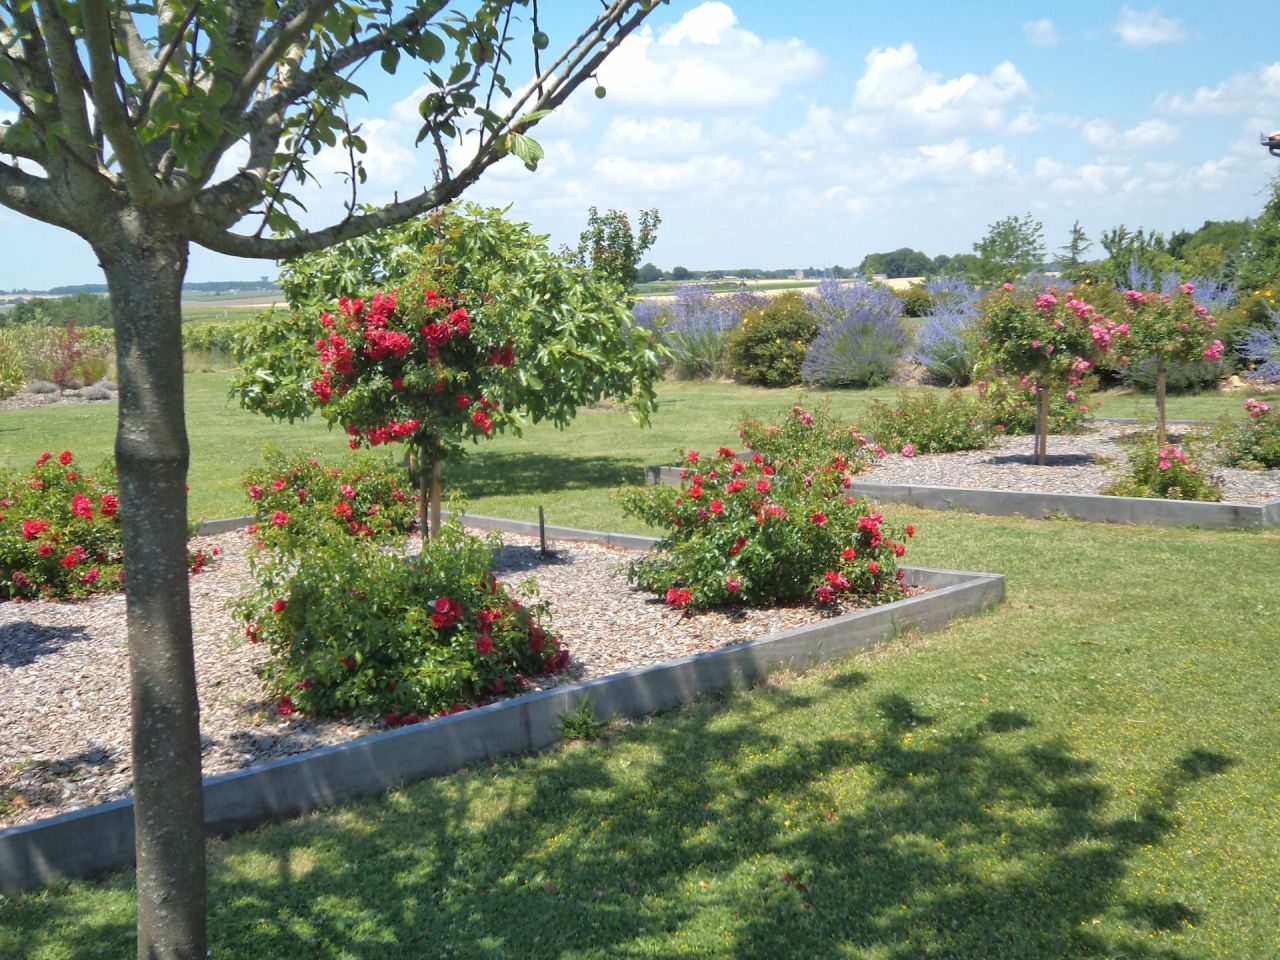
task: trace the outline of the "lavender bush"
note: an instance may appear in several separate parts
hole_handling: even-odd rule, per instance
[[[976,359],[977,329],[981,291],[963,280],[955,278],[938,278],[928,282],[925,287],[933,305],[916,335],[914,359],[925,367],[931,381],[962,387],[971,381]]]
[[[1267,383],[1280,383],[1280,327],[1273,328],[1255,327],[1246,331],[1244,338],[1237,349],[1243,360],[1253,366],[1251,375]],[[1280,322],[1280,313],[1272,308],[1269,312],[1273,320]]]
[[[870,387],[882,384],[891,379],[907,346],[907,334],[902,322],[902,301],[888,288],[863,282],[844,284],[828,277],[817,286],[814,313],[820,328],[801,365],[801,374],[805,381],[830,386]]]
[[[725,370],[725,346],[729,333],[740,324],[744,310],[749,309],[758,299],[747,295],[713,296],[704,285],[686,284],[680,287],[670,308],[665,340],[675,355],[673,371],[678,379],[706,379],[722,375]]]

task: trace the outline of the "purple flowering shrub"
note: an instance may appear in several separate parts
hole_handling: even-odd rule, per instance
[[[971,382],[977,359],[980,290],[957,278],[937,278],[924,285],[933,305],[916,334],[914,357],[926,370],[931,381],[952,386],[964,386]]]
[[[844,283],[828,278],[818,284],[813,310],[819,329],[801,364],[801,374],[806,382],[830,386],[872,387],[885,383],[893,377],[898,363],[907,348],[907,333],[902,321],[902,301],[888,288],[863,282]]]
[[[664,340],[674,354],[673,371],[677,378],[684,380],[713,378],[725,373],[726,344],[730,333],[740,325],[744,311],[752,306],[755,299],[745,295],[731,296],[713,296],[705,285],[685,284],[677,291],[675,302],[668,309],[668,320]]]

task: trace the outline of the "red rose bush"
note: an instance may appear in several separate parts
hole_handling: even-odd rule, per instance
[[[332,470],[313,459],[290,465],[278,458],[249,476],[246,487],[258,519],[251,531],[259,540],[250,561],[257,588],[237,603],[247,641],[267,644],[273,657],[264,673],[280,716],[350,714],[375,715],[394,726],[469,707],[489,697],[519,690],[529,676],[568,668],[568,652],[550,631],[544,603],[518,600],[490,572],[501,539],[469,536],[456,521],[447,521],[416,557],[403,556],[403,532],[412,523],[414,500],[387,469],[362,458],[349,470]]]
[[[898,563],[915,528],[899,528],[871,510],[866,500],[848,492],[854,477],[875,454],[853,431],[832,430],[828,424],[798,406],[781,425],[747,424],[748,432],[758,431],[757,447],[770,437],[779,454],[721,448],[711,456],[692,450],[685,454],[680,485],[624,489],[619,496],[625,511],[666,532],[658,547],[629,566],[630,580],[681,610],[695,610],[741,604],[763,606],[800,602],[870,604],[897,598],[904,593]]]

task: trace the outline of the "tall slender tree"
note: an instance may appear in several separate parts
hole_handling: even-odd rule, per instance
[[[412,0],[407,4],[327,0],[0,0],[0,94],[17,112],[17,119],[0,126],[0,202],[21,214],[66,229],[90,243],[106,276],[115,324],[120,390],[116,451],[120,481],[133,719],[133,756],[138,892],[138,957],[206,957],[204,843],[198,717],[186,565],[188,439],[184,421],[179,297],[191,244],[233,256],[276,259],[301,254],[405,220],[452,200],[508,153],[535,167],[542,151],[527,131],[577,89],[651,12],[656,0],[613,0],[591,5],[580,33],[553,54],[534,0]],[[422,65],[427,85],[418,140],[435,149],[435,181],[412,195],[371,211],[359,203],[364,143],[343,107],[350,96],[363,93],[352,77],[371,60],[388,73],[407,60]],[[348,152],[351,188],[344,217],[322,229],[302,230],[290,184],[307,180],[309,163],[323,147],[338,145]],[[531,65],[522,84],[510,83],[506,74],[516,62]],[[244,157],[227,177],[215,176],[228,156]]]

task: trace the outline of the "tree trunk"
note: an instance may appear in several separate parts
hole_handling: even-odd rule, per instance
[[[182,210],[131,210],[119,212],[106,240],[94,245],[107,278],[115,326],[120,393],[115,451],[119,475],[132,712],[132,742],[138,894],[137,957],[148,960],[207,957],[205,844],[199,729],[188,582],[186,489],[189,449],[184,420],[180,293],[187,264],[187,241],[174,226],[182,223]]]
[[[1167,360],[1162,354],[1158,359],[1156,383],[1157,429],[1157,442],[1159,446],[1164,446],[1167,440],[1166,401]]]
[[[438,444],[433,436],[420,441],[418,470],[419,476],[419,524],[424,541],[439,534],[441,523],[441,482],[442,466]]]
[[[1043,466],[1047,464],[1047,439],[1049,424],[1049,394],[1047,388],[1042,386],[1037,388],[1037,396],[1036,461],[1037,465]]]

